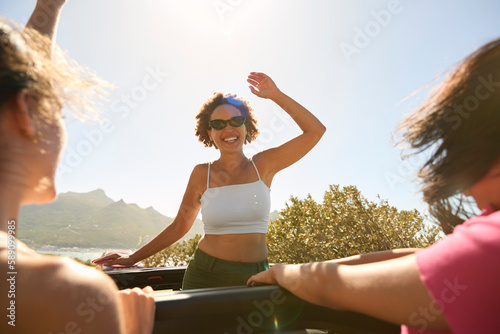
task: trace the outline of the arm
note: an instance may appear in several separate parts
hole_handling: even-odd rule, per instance
[[[27,28],[31,28],[48,37],[51,43],[49,50],[50,54],[52,54],[52,51],[55,46],[55,39],[57,31],[57,28],[61,11],[66,1],[67,0],[38,0],[34,10],[26,26]]]
[[[163,230],[153,239],[131,255],[125,255],[113,254],[97,259],[93,260],[94,263],[99,264],[111,265],[116,264],[127,265],[131,265],[160,251],[173,244],[188,232],[192,226],[201,206],[200,202],[201,192],[200,184],[202,184],[207,173],[203,171],[204,166],[199,165],[194,168],[192,173],[177,215],[172,223]]]
[[[262,73],[252,72],[249,76],[247,81],[251,84],[250,88],[252,93],[262,98],[269,98],[281,107],[284,111],[288,113],[300,128],[302,130],[302,134],[298,136],[278,147],[264,151],[256,155],[256,161],[260,161],[260,165],[267,180],[271,180],[276,173],[298,161],[310,151],[319,141],[326,130],[325,126],[311,113],[305,108],[288,96],[279,90],[271,78]]]
[[[415,255],[409,255],[390,260],[360,265],[340,265],[336,263],[328,262],[313,263],[296,265],[275,265],[268,270],[251,277],[247,285],[263,284],[278,284],[303,299],[312,303],[335,309],[346,310],[362,313],[387,321],[398,324],[407,324],[423,310],[427,310],[431,307],[438,309],[437,305],[433,302],[425,286],[420,279]],[[448,326],[441,312],[432,312],[432,317],[427,318],[430,329],[447,330]]]
[[[403,249],[398,249],[382,251],[370,253],[351,256],[346,258],[331,260],[325,262],[334,263],[348,265],[354,265],[371,263],[388,260],[405,256],[413,254],[420,249],[416,248],[401,248]]]

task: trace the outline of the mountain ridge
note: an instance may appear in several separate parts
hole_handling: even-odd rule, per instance
[[[151,206],[144,209],[133,203],[128,204],[122,199],[115,201],[108,197],[101,188],[85,193],[68,192],[59,194],[53,202],[41,205],[35,204],[21,207],[19,218],[18,238],[32,247],[39,247],[49,245],[60,247],[109,248],[138,248],[150,240],[173,221],[173,218],[162,215]],[[198,234],[203,234],[202,222],[197,219],[188,233],[180,241],[189,239]]]

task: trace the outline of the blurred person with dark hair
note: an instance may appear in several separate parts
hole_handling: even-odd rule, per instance
[[[500,333],[500,298],[500,145],[500,38],[483,46],[464,59],[445,79],[428,100],[402,123],[399,129],[402,133],[401,143],[408,143],[413,155],[429,150],[431,154],[418,173],[422,182],[424,199],[429,205],[431,214],[441,225],[448,236],[426,249],[401,249],[360,255],[326,262],[291,265],[277,265],[250,278],[247,285],[278,284],[300,297],[313,303],[336,309],[354,311],[402,325],[402,333],[434,333],[438,331],[457,333]],[[463,196],[472,197],[481,214],[474,216],[473,207]]]

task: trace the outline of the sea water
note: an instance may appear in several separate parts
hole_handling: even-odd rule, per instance
[[[41,254],[48,254],[65,256],[73,258],[77,258],[83,261],[92,260],[101,257],[105,251],[104,249],[88,248],[90,249],[84,248],[78,248],[55,248],[35,249],[35,251]]]

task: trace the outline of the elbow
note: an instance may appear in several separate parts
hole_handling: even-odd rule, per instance
[[[315,136],[315,141],[316,143],[320,141],[320,140],[323,136],[326,131],[326,127],[321,123],[320,123],[316,131],[314,132]]]
[[[174,232],[179,238],[179,239],[189,232],[191,226],[190,226],[184,222],[174,219],[173,223],[172,221],[172,225],[173,227],[175,232]]]
[[[320,130],[319,128],[320,138],[324,135],[324,134],[326,131],[326,126],[321,123]]]

